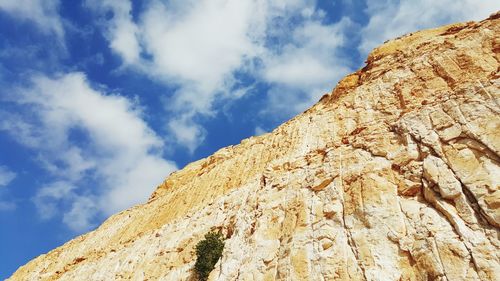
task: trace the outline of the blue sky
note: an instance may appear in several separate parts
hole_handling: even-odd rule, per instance
[[[483,19],[500,8],[499,2],[466,0],[378,1],[345,0],[341,1],[181,0],[161,1],[97,0],[69,1],[47,0],[0,0],[0,158],[0,279],[7,277],[19,266],[80,234],[93,229],[110,215],[138,203],[144,202],[157,185],[170,173],[225,146],[237,144],[244,138],[271,130],[284,121],[307,108],[332,89],[340,78],[362,66],[368,51],[386,40],[409,32],[459,21]]]

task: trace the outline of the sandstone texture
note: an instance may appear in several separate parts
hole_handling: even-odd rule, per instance
[[[227,147],[170,175],[146,203],[112,216],[96,230],[81,236],[19,268],[9,280],[194,280],[195,246],[209,230],[220,230],[227,237],[222,258],[210,276],[210,280],[500,280],[500,104],[500,35],[500,13],[483,21],[463,23],[414,33],[385,43],[370,54],[365,67],[343,79],[331,93],[324,96],[316,105],[267,134],[243,140],[239,145]]]

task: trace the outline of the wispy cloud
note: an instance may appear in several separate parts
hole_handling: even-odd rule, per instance
[[[55,181],[43,186],[39,188],[36,195],[33,199],[39,214],[40,218],[44,220],[50,219],[57,215],[58,212],[64,207],[60,206],[61,202],[66,201],[71,202],[73,198],[76,187],[72,183],[64,181]]]
[[[60,4],[58,0],[0,0],[0,11],[6,12],[11,16],[20,20],[30,21],[36,24],[37,28],[43,32],[48,34],[53,33],[60,39],[64,39],[64,28],[58,10]]]
[[[15,172],[11,171],[8,167],[0,165],[0,187],[3,187],[9,185],[11,181],[15,179],[17,175]]]
[[[461,21],[480,20],[485,18],[490,14],[500,9],[500,5],[498,1],[494,0],[484,0],[480,1],[470,0],[457,1],[449,0],[436,1],[432,0],[415,1],[409,0],[386,0],[382,1],[367,1],[367,7],[366,12],[370,18],[369,23],[362,29],[361,34],[362,43],[359,48],[360,52],[365,55],[375,47],[381,44],[386,40],[400,36],[407,33]]]
[[[5,194],[5,190],[4,188],[8,186],[17,176],[18,175],[6,166],[2,165],[0,165],[0,211],[8,211],[12,210],[16,208],[16,204],[13,202],[5,200],[3,194]]]
[[[260,126],[256,126],[254,130],[254,135],[258,136],[268,133],[268,131],[267,131],[261,127]]]
[[[113,12],[111,18],[100,23],[106,26],[105,30],[105,35],[110,44],[110,48],[115,52],[120,55],[126,64],[131,64],[136,63],[139,59],[141,51],[138,39],[139,33],[138,26],[133,22],[131,13],[132,11],[132,4],[128,1],[100,0],[86,0],[86,6],[99,13]]]
[[[95,217],[103,207],[99,205],[99,197],[88,192],[84,195],[79,195],[78,188],[75,184],[70,182],[61,180],[52,182],[39,188],[36,194],[32,199],[37,209],[39,216],[42,220],[46,220],[51,219],[59,214],[63,211],[62,216],[62,221],[71,229],[77,232],[85,231],[95,226]]]
[[[264,66],[262,70],[263,80],[271,84],[268,97],[268,107],[264,109],[263,113],[276,117],[290,116],[304,110],[318,100],[320,96],[331,91],[335,82],[352,70],[340,51],[346,42],[345,35],[354,25],[349,19],[345,18],[335,24],[322,24],[322,17],[320,12],[316,12],[305,18],[302,23],[298,25],[283,40],[287,43],[279,49],[270,48],[264,58]]]
[[[43,186],[33,198],[43,218],[49,218],[55,215],[54,209],[62,210],[65,222],[75,230],[82,231],[90,227],[95,215],[109,215],[146,199],[155,187],[169,173],[176,169],[175,163],[162,158],[163,142],[142,119],[142,114],[137,104],[117,94],[110,94],[91,87],[82,73],[70,73],[51,78],[41,75],[33,77],[30,86],[16,90],[18,108],[31,114],[19,115],[3,114],[5,118],[1,128],[13,135],[22,143],[34,149],[38,155],[39,162],[53,176],[54,181]],[[27,128],[20,131],[16,128]]]

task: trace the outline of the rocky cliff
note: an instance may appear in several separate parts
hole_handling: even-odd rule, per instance
[[[227,238],[222,257],[209,280],[500,280],[500,190],[500,78],[499,74],[500,44],[500,13],[483,21],[457,24],[411,34],[385,43],[370,54],[365,67],[343,79],[331,94],[326,95],[313,107],[265,135],[244,140],[238,145],[225,148],[170,175],[145,204],[134,207],[111,217],[96,230],[77,238],[21,267],[9,280],[194,280],[195,246],[209,230],[220,230]]]

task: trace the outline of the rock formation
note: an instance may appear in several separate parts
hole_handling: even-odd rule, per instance
[[[239,145],[227,147],[170,175],[145,204],[134,207],[111,217],[96,230],[81,236],[21,267],[9,280],[194,280],[195,246],[209,230],[220,230],[227,238],[222,258],[210,276],[210,280],[500,280],[500,190],[500,78],[499,74],[500,44],[500,12],[483,21],[456,24],[414,33],[385,43],[370,54],[365,67],[343,79],[331,93],[323,97],[316,105],[267,134],[243,140]]]

